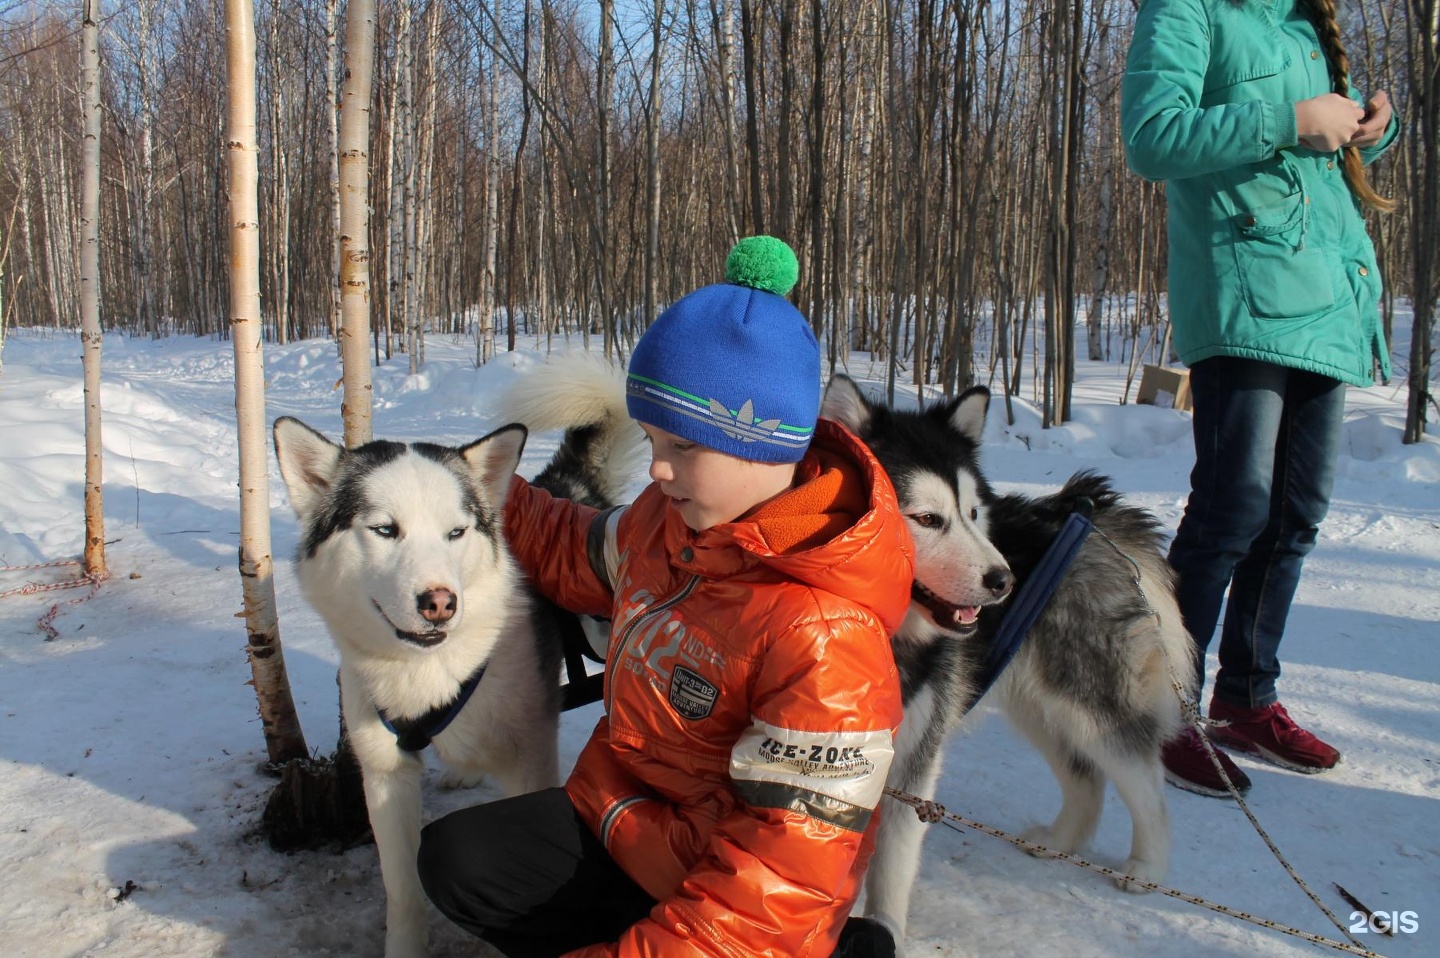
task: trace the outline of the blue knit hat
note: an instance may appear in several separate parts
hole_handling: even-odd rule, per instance
[[[707,286],[685,296],[660,315],[635,345],[627,373],[627,408],[633,419],[745,460],[780,463],[800,461],[812,437],[820,406],[820,370],[818,345],[806,318],[784,298],[799,277],[796,256],[787,244],[768,235],[744,239],[732,249],[726,263],[726,283]]]

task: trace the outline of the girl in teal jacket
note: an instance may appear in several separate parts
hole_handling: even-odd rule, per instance
[[[1229,721],[1210,736],[1234,748],[1304,772],[1334,767],[1340,753],[1294,723],[1277,700],[1278,648],[1305,556],[1313,546],[1329,502],[1343,423],[1345,384],[1371,384],[1375,369],[1388,378],[1389,360],[1379,317],[1380,277],[1360,206],[1388,207],[1367,184],[1364,167],[1392,144],[1399,130],[1384,91],[1364,99],[1352,86],[1332,0],[1144,0],[1138,14],[1123,85],[1122,126],[1129,166],[1144,178],[1166,181],[1169,253],[1168,302],[1176,352],[1191,369],[1196,455],[1189,500],[1171,551],[1182,611],[1196,643],[1199,675],[1204,676],[1204,656],[1229,589],[1210,718]],[[1171,782],[1205,794],[1229,795],[1193,731],[1167,745],[1163,756]],[[1249,781],[1227,757],[1227,773],[1243,788]]]

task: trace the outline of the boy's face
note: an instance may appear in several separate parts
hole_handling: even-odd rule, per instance
[[[740,518],[789,488],[794,478],[795,463],[760,463],[737,458],[644,423],[639,423],[653,447],[649,475],[670,498],[688,527],[697,532]]]

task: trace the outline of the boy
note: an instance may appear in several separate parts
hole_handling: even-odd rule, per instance
[[[540,590],[563,607],[612,619],[605,682],[605,711],[564,787],[466,809],[429,825],[421,839],[420,870],[428,895],[448,917],[511,956],[830,956],[835,950],[870,855],[902,700],[888,639],[906,614],[912,578],[911,544],[892,487],[868,449],[838,425],[819,420],[819,353],[809,322],[784,298],[798,275],[793,252],[778,239],[756,236],[736,245],[727,262],[727,283],[701,288],[665,311],[636,344],[627,373],[627,408],[652,441],[651,483],[630,507],[605,514],[553,498],[516,478],[506,504],[507,534],[517,558]]]

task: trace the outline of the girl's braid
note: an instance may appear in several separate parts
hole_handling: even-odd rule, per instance
[[[1307,13],[1316,29],[1331,69],[1335,92],[1348,98],[1350,67],[1348,57],[1340,34],[1336,10],[1336,0],[1299,0],[1301,8]],[[1384,212],[1394,211],[1396,204],[1394,200],[1382,197],[1370,186],[1358,148],[1347,145],[1344,149],[1344,172],[1351,189],[1363,205]]]

